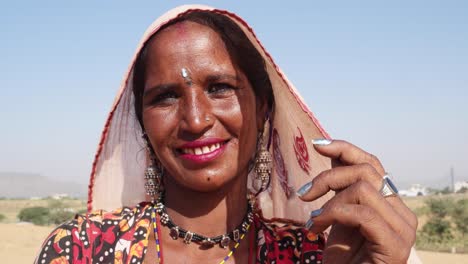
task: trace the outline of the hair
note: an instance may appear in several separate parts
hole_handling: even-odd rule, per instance
[[[265,66],[265,62],[262,56],[238,25],[225,15],[207,11],[192,11],[183,14],[161,27],[158,32],[175,24],[186,21],[194,22],[208,27],[218,33],[225,45],[231,59],[240,69],[246,76],[254,91],[255,96],[267,104],[269,112],[272,107],[273,97],[272,86]],[[138,56],[135,63],[133,71],[133,92],[135,99],[134,107],[137,119],[142,129],[144,130],[142,119],[142,115],[144,87],[146,76],[146,69],[148,53],[148,47],[151,42],[158,33],[156,33],[147,41]]]

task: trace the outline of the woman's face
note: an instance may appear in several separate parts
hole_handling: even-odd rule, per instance
[[[196,191],[215,191],[234,179],[247,176],[248,164],[255,150],[258,128],[262,123],[264,115],[260,105],[257,101],[253,90],[246,77],[232,61],[220,36],[210,28],[193,22],[180,22],[165,29],[157,34],[148,46],[145,84],[143,102],[143,124],[157,157],[165,168],[166,176],[171,177],[177,184]]]

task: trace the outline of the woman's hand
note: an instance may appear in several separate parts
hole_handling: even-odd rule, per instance
[[[376,157],[347,142],[336,140],[331,142],[327,140],[315,140],[314,144],[315,148],[319,153],[332,159],[333,168],[322,172],[311,182],[310,188],[301,188],[298,193],[303,201],[312,201],[332,190],[336,191],[336,195],[325,204],[321,209],[311,212],[311,219],[308,224],[312,232],[321,232],[332,226],[324,253],[324,263],[406,263],[415,240],[417,221],[416,217],[397,195],[384,198],[379,192],[383,184],[383,178],[385,171],[380,162]]]

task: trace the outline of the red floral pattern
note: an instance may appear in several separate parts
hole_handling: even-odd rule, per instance
[[[291,196],[292,192],[292,188],[293,187],[289,186],[288,179],[288,172],[285,165],[284,159],[280,150],[280,138],[278,132],[276,128],[273,129],[272,138],[273,153],[275,168],[275,170],[277,174],[280,185],[282,188],[288,200]]]
[[[142,263],[147,251],[149,232],[150,234],[152,205],[148,203],[142,203],[132,209],[127,207],[111,212],[98,211],[87,215],[77,215],[74,220],[63,224],[53,231],[45,241],[35,262],[40,264],[47,263],[61,264],[68,263]],[[279,222],[271,223],[255,213],[254,224],[257,234],[256,264],[274,263],[279,264],[308,263],[322,263],[322,250],[325,244],[324,236],[310,233],[305,229],[290,223]]]
[[[294,136],[294,149],[295,153],[298,163],[302,170],[304,170],[308,175],[309,173],[310,168],[309,161],[309,155],[307,147],[305,140],[301,131],[298,126],[299,136]]]
[[[305,228],[290,223],[280,222],[275,223],[269,222],[261,218],[255,218],[255,225],[257,232],[257,247],[256,264],[263,264],[271,263],[282,264],[309,263],[322,263],[322,251],[325,245],[325,240],[323,235],[317,235],[310,232]]]

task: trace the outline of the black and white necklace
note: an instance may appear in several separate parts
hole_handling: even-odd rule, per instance
[[[192,242],[200,244],[206,247],[211,247],[218,243],[223,248],[227,248],[231,241],[239,242],[242,234],[246,233],[249,226],[253,221],[254,216],[253,213],[253,202],[249,202],[246,214],[243,219],[242,223],[237,226],[234,230],[229,233],[212,237],[207,237],[203,235],[187,230],[175,224],[167,213],[165,205],[160,201],[156,202],[155,208],[156,212],[160,215],[160,221],[163,225],[167,226],[170,230],[170,235],[175,241],[179,238],[183,238],[183,243],[189,244]]]

